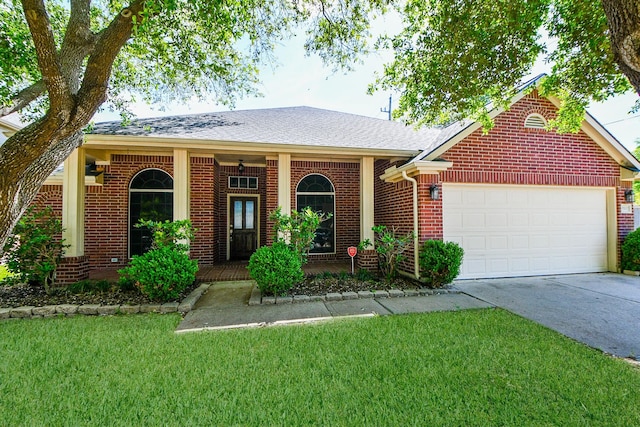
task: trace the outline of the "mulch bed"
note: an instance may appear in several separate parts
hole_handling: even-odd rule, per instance
[[[158,303],[152,301],[137,290],[127,291],[123,291],[115,287],[108,291],[101,292],[97,291],[77,293],[72,293],[63,288],[57,289],[51,294],[47,295],[43,287],[24,284],[19,284],[10,286],[0,286],[0,308],[11,308],[23,306],[33,306],[38,307],[50,305],[59,305],[66,304],[81,305],[88,304],[111,305],[136,305],[151,304]],[[193,285],[181,293],[179,298],[175,301],[182,301],[197,285]]]
[[[64,288],[57,289],[50,295],[46,294],[43,287],[24,284],[19,284],[8,286],[0,286],[0,308],[10,308],[24,306],[33,306],[37,307],[51,305],[71,304],[76,305],[92,304],[109,305],[134,305],[153,304],[153,302],[136,290],[124,291],[114,286],[108,291],[101,292],[97,291],[73,293]],[[389,282],[375,278],[367,280],[360,280],[356,277],[346,274],[321,274],[306,276],[304,281],[296,285],[289,291],[289,295],[306,295],[311,296],[337,292],[400,289],[415,289],[421,287],[418,283],[409,279],[399,278]],[[177,301],[182,301],[199,284],[195,284],[181,293]]]

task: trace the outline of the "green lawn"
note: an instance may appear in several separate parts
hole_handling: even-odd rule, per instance
[[[610,425],[623,426],[640,425],[640,370],[576,343],[542,327],[499,309],[338,320],[322,324],[175,335],[173,331],[179,320],[178,316],[145,315],[106,317],[83,317],[0,322],[0,425],[464,425]]]

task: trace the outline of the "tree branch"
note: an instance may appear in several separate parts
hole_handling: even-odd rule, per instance
[[[99,35],[92,53],[89,57],[81,87],[78,93],[78,103],[79,109],[76,113],[76,118],[79,122],[88,121],[98,107],[106,98],[107,88],[114,62],[120,50],[131,36],[134,24],[134,15],[141,22],[140,15],[144,8],[145,0],[134,0],[128,7],[123,9]]]
[[[60,53],[61,70],[67,79],[71,92],[75,94],[79,89],[83,69],[82,65],[85,57],[90,54],[95,45],[97,38],[90,30],[90,6],[91,0],[71,0],[70,15]]]
[[[43,80],[39,80],[39,81],[20,91],[13,99],[11,105],[0,108],[0,118],[21,110],[27,106],[32,102],[44,94],[46,90],[46,87]]]
[[[56,113],[63,110],[70,105],[73,101],[69,93],[67,84],[62,75],[61,66],[59,62],[54,38],[48,14],[42,0],[22,0],[23,9],[33,40],[37,56],[39,67],[49,94],[50,104],[50,111]]]

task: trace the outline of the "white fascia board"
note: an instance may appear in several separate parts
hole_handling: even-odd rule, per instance
[[[99,148],[115,152],[122,151],[134,151],[138,152],[151,151],[163,151],[172,152],[176,148],[187,149],[192,152],[239,153],[245,152],[252,154],[286,153],[314,155],[351,157],[372,156],[379,158],[387,158],[398,157],[409,158],[416,155],[416,150],[403,150],[368,148],[334,147],[294,144],[269,143],[186,139],[176,138],[125,136],[101,135],[87,135],[84,145],[87,148]]]
[[[385,173],[378,178],[386,182],[398,182],[404,180],[402,172],[406,172],[408,176],[413,176],[425,174],[437,174],[450,168],[453,166],[453,162],[439,161],[414,161],[398,167],[394,166],[385,170]]]

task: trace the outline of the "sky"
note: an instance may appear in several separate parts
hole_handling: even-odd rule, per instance
[[[234,109],[238,110],[298,106],[307,106],[344,112],[383,119],[388,119],[388,113],[380,110],[388,108],[390,95],[395,107],[398,94],[380,91],[367,96],[368,85],[374,81],[376,71],[381,72],[384,63],[390,59],[388,55],[375,53],[367,57],[362,64],[357,64],[354,71],[348,73],[336,72],[324,66],[318,57],[305,55],[302,37],[297,37],[276,48],[275,54],[277,64],[261,67],[261,78],[262,84],[259,88],[264,96],[259,98],[238,99]],[[603,103],[590,105],[589,112],[632,152],[636,148],[635,140],[640,138],[640,113],[630,114],[629,110],[633,107],[637,96],[634,92],[626,95],[613,98]],[[162,110],[143,104],[136,104],[132,111],[140,118],[170,115],[222,111],[228,110],[227,107],[210,102],[194,102],[187,104],[170,104]],[[541,60],[535,65],[529,78],[549,70],[549,66]],[[95,117],[94,121],[118,120],[118,116],[112,113],[102,112]],[[524,75],[523,82],[528,78]]]

